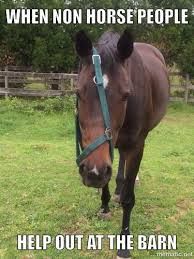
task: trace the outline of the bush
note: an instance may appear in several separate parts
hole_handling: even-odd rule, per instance
[[[75,97],[73,96],[67,96],[63,98],[56,97],[58,98],[44,98],[36,100],[29,100],[18,98],[11,98],[1,99],[0,102],[0,112],[14,111],[31,114],[31,113],[38,112],[50,113],[59,112],[72,112],[74,111],[75,103]]]
[[[192,41],[188,42],[187,43],[184,48],[181,55],[179,57],[178,62],[177,62],[182,72],[183,71],[185,73],[191,74],[189,75],[194,78],[194,38]]]

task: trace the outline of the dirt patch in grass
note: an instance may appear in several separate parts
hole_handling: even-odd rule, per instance
[[[184,217],[185,217],[188,212],[192,209],[194,209],[194,199],[192,199],[186,198],[188,199],[183,199],[177,202],[177,213],[170,217],[169,216],[170,221],[174,222],[172,223],[176,223],[178,222]]]

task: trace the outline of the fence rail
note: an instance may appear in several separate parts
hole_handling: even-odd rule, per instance
[[[31,68],[19,67],[15,67],[5,67],[4,70],[0,67],[0,96],[7,96],[30,97],[52,97],[63,96],[67,94],[74,94],[77,78],[77,74],[57,73],[40,73],[32,72]],[[191,91],[194,92],[194,85],[192,85],[190,78],[188,74],[185,76],[179,72],[169,72],[170,79],[170,101],[183,101],[187,103],[194,103],[194,95],[191,96]],[[41,89],[35,89],[31,86],[34,84],[41,84]],[[22,72],[18,70],[26,70]],[[178,80],[174,79],[178,76]]]
[[[27,97],[54,97],[63,96],[66,94],[72,94],[75,92],[72,90],[63,91],[61,90],[33,90],[29,89],[15,88],[0,88],[0,96],[10,96]]]

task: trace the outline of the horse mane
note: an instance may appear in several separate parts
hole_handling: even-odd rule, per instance
[[[121,36],[117,33],[112,31],[108,31],[104,33],[101,36],[95,46],[96,47],[98,51],[100,56],[101,56],[102,66],[104,70],[108,70],[113,67],[116,63],[118,59],[117,54],[117,44],[120,37]]]

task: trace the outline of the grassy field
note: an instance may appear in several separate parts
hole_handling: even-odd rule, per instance
[[[0,258],[98,258],[115,258],[115,251],[109,251],[107,241],[103,242],[103,249],[99,251],[86,251],[86,239],[89,234],[119,234],[120,230],[122,210],[112,200],[110,204],[113,217],[108,221],[98,219],[97,214],[100,204],[100,197],[95,189],[84,187],[81,183],[75,163],[74,132],[72,102],[66,100],[63,102],[58,100],[26,101],[13,100],[0,100]],[[141,184],[136,188],[136,204],[132,216],[132,232],[136,241],[137,234],[152,235],[163,234],[177,235],[178,243],[178,251],[162,251],[166,252],[193,253],[194,258],[194,125],[194,107],[180,104],[175,104],[169,107],[168,113],[163,121],[150,135],[147,140],[144,157],[140,171]],[[48,234],[54,237],[58,234],[84,234],[83,251],[76,250],[70,251],[66,250],[58,251],[52,243],[46,251],[17,251],[16,239],[18,234]],[[135,242],[133,258],[156,258],[157,251],[137,251]],[[115,177],[111,181],[111,192],[113,193],[115,186]],[[114,176],[117,167],[118,157],[116,152],[116,158],[114,164]]]

